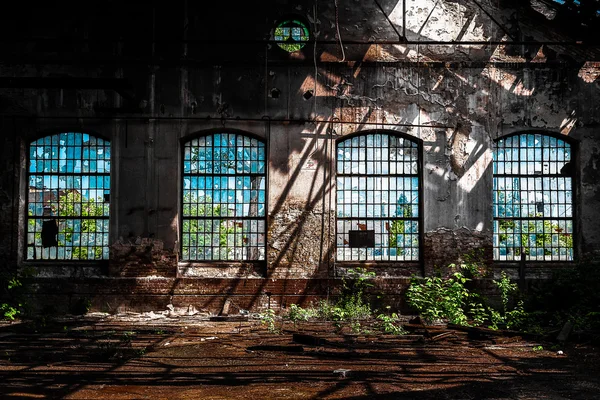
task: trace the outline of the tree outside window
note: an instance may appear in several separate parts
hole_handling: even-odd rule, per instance
[[[191,140],[184,144],[184,158],[182,209],[182,259],[194,261],[256,261],[265,259],[266,209],[266,156],[264,143],[255,138],[237,133],[216,133]]]
[[[364,260],[403,261],[419,261],[420,233],[419,204],[420,200],[419,187],[420,172],[419,147],[416,142],[395,132],[369,131],[371,132],[352,136],[337,143],[337,208],[336,215],[337,259],[341,261]]]
[[[29,187],[27,211],[26,260],[99,260],[108,259],[110,183],[110,142],[86,133],[66,132],[44,137],[31,143],[29,147],[29,160],[28,177]]]
[[[493,207],[494,229],[494,259],[511,261],[520,260],[522,256],[529,260],[548,261],[570,261],[574,259],[573,241],[574,237],[573,216],[573,162],[571,145],[564,139],[540,133],[524,133],[500,139],[497,143],[494,154],[494,178]]]

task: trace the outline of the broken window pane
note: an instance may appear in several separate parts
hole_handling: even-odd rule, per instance
[[[352,137],[337,143],[337,222],[336,227],[337,259],[344,261],[356,260],[417,261],[419,256],[419,151],[417,143],[395,134],[371,133]],[[350,235],[356,238],[359,232],[369,233],[374,241],[361,241],[351,240]]]
[[[225,133],[217,133],[188,141],[184,146],[182,245],[182,259],[194,261],[253,261],[265,259],[265,245],[264,240],[266,225],[266,176],[265,171],[266,155],[264,143],[254,138],[239,134]]]
[[[85,133],[69,132],[46,136],[30,143],[29,150],[29,158],[27,210],[27,245],[26,259],[31,260],[97,260],[108,259],[110,180],[110,142]]]
[[[570,261],[574,260],[573,247],[572,213],[573,205],[572,189],[571,146],[565,141],[549,135],[527,133],[502,139],[497,142],[494,154],[493,202],[494,260],[519,261],[522,255],[528,260],[549,261]]]

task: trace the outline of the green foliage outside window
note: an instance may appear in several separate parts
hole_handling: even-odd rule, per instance
[[[553,223],[547,220],[541,221],[537,220],[522,224],[521,229],[526,226],[526,232],[514,232],[517,225],[515,220],[504,219],[499,221],[499,239],[502,244],[506,244],[510,236],[514,235],[515,237],[520,238],[520,244],[522,248],[516,247],[514,251],[517,256],[521,254],[521,248],[526,255],[530,255],[533,249],[537,249],[542,248],[544,255],[552,255],[551,251],[553,235],[558,235],[558,247],[569,249],[573,249],[573,235],[570,233],[565,233],[561,227],[557,223]],[[543,229],[539,226],[538,222],[543,223]]]
[[[190,248],[196,248],[200,251],[205,247],[209,247],[212,245],[211,240],[213,232],[218,232],[220,252],[219,259],[230,259],[229,254],[236,247],[242,247],[247,238],[242,234],[242,228],[236,224],[233,219],[224,218],[219,220],[218,230],[214,229],[212,220],[187,218],[183,222],[183,258],[186,259],[190,258]],[[233,212],[223,207],[220,204],[214,205],[211,196],[202,196],[196,201],[192,202],[192,196],[187,192],[184,196],[184,216],[189,217],[233,217]]]
[[[71,259],[80,260],[98,260],[103,258],[105,246],[97,242],[105,242],[103,237],[99,240],[95,236],[108,234],[102,225],[107,221],[106,214],[107,209],[101,198],[95,199],[85,199],[78,190],[68,190],[59,194],[57,202],[52,202],[50,206],[52,217],[57,219],[59,233],[57,237],[58,248],[71,249]],[[33,233],[36,246],[41,242],[41,229],[36,227],[36,220],[31,210],[28,210],[28,232]],[[88,239],[83,241],[82,236]],[[87,217],[99,217],[97,218],[85,218]]]
[[[406,233],[406,220],[402,219],[398,220],[392,220],[390,227],[390,238],[389,242],[390,248],[396,248],[400,254],[404,254],[405,251],[403,243],[401,246],[398,242],[398,235]],[[400,195],[400,203],[397,210],[397,215],[405,218],[409,218],[413,216],[412,205],[410,204],[404,204],[408,202],[407,201],[404,195]]]
[[[274,39],[279,42],[278,46],[284,50],[291,53],[299,50],[304,47],[305,43],[302,43],[309,40],[309,32],[305,24],[297,20],[287,20],[280,23],[274,30]]]

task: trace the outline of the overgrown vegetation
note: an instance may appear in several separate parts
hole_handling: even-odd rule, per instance
[[[499,301],[492,301],[481,294],[471,282],[475,278],[487,277],[488,273],[474,257],[460,266],[450,265],[452,272],[444,278],[441,273],[435,276],[422,278],[413,277],[406,294],[408,303],[424,318],[430,320],[442,319],[455,324],[473,326],[486,326],[492,329],[508,329],[539,334],[555,331],[570,321],[575,331],[599,332],[600,326],[600,261],[584,260],[577,266],[554,270],[551,280],[530,288],[527,293],[521,293],[518,286],[505,271],[501,271],[498,278],[492,280]]]
[[[498,301],[494,302],[482,295],[472,283],[476,279],[490,276],[490,270],[474,255],[464,256],[465,262],[459,265],[452,264],[447,267],[452,271],[448,276],[443,276],[440,270],[436,276],[421,278],[413,276],[406,294],[407,302],[429,323],[440,321],[467,326],[486,326],[492,329],[524,329],[531,320],[530,313],[525,310],[525,302],[517,286],[505,272],[501,272],[499,278],[492,280],[499,297]],[[348,326],[355,333],[368,331],[365,324],[369,324],[369,329],[375,329],[381,332],[398,335],[406,333],[398,313],[391,311],[388,306],[383,310],[376,310],[368,300],[367,291],[372,285],[376,274],[361,267],[348,270],[348,275],[342,279],[341,292],[336,302],[322,300],[312,307],[303,308],[293,303],[281,321],[291,321],[296,329],[299,323],[314,320],[332,321],[336,327]],[[273,312],[261,314],[261,319],[271,332],[279,331],[275,328],[275,317]]]
[[[20,273],[3,269],[0,269],[0,317],[4,320],[8,320],[12,321],[25,313],[27,306],[23,283],[23,279],[30,277],[33,273],[26,269]]]
[[[600,260],[587,259],[582,261],[575,267],[556,270],[553,274],[553,278],[546,283],[534,286],[525,302],[526,309],[531,310],[528,320],[528,325],[549,326],[560,328],[567,322],[572,322],[574,331],[600,331]]]
[[[280,329],[276,327],[275,321],[276,323],[276,318],[275,311],[270,308],[259,314],[259,320],[260,318],[262,324],[267,326],[267,330],[271,333],[279,333]]]
[[[453,272],[448,276],[442,276],[442,271],[438,271],[438,275],[430,277],[421,278],[413,276],[406,294],[408,304],[418,311],[421,316],[429,321],[444,320],[457,325],[479,326],[486,325],[490,328],[495,329],[503,328],[514,329],[522,328],[524,324],[528,319],[528,314],[525,310],[523,300],[517,286],[503,270],[499,279],[492,281],[500,295],[500,304],[495,304],[477,291],[470,283],[476,278],[482,278],[489,275],[489,271],[481,261],[474,255],[464,256],[465,262],[460,265],[452,264],[447,267]]]
[[[399,317],[397,313],[392,312],[391,314],[380,313],[377,317],[377,327],[383,332],[396,335],[402,335],[408,333],[402,326],[400,322]]]
[[[431,322],[442,320],[448,320],[448,322],[461,325],[467,325],[469,322],[469,315],[471,315],[473,321],[477,321],[480,325],[485,318],[482,314],[485,309],[479,300],[478,295],[470,291],[465,285],[470,279],[466,277],[460,272],[455,272],[449,277],[445,278],[438,276],[422,278],[413,277],[407,292],[407,298],[408,304],[416,309],[422,317]]]
[[[340,330],[345,326],[349,327],[352,333],[368,333],[372,328],[383,332],[397,335],[407,333],[402,327],[397,313],[390,312],[389,307],[382,311],[377,312],[371,303],[367,292],[373,285],[373,280],[376,275],[373,271],[369,271],[365,268],[358,267],[347,270],[347,274],[342,280],[341,291],[336,301],[321,300],[311,307],[303,308],[296,304],[290,305],[288,313],[282,319],[292,322],[295,329],[299,323],[313,320],[320,321],[331,321]]]
[[[518,285],[512,282],[504,270],[502,271],[500,279],[493,281],[500,293],[501,305],[498,309],[492,307],[488,307],[490,328],[497,329],[503,326],[509,329],[524,327],[524,324],[528,318],[528,314],[524,309],[524,301],[520,299],[515,300],[514,306],[510,307],[511,298],[519,293]]]

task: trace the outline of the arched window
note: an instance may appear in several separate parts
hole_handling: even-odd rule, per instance
[[[497,141],[494,153],[493,177],[494,260],[519,261],[522,256],[529,260],[550,261],[570,261],[574,260],[573,241],[573,183],[574,169],[571,145],[563,139],[540,133],[525,133],[503,138]]]
[[[65,132],[44,137],[30,143],[29,150],[26,252],[26,260],[97,260],[108,259],[109,253],[110,154],[110,142],[86,133],[72,132]]]
[[[252,261],[265,260],[266,232],[266,156],[264,143],[258,139],[236,133],[215,133],[190,140],[184,144],[184,157],[182,205],[182,259],[193,261],[218,260],[227,261]]]
[[[351,137],[337,143],[337,259],[341,261],[352,260],[415,261],[419,259],[420,240],[419,203],[420,203],[419,186],[421,168],[419,159],[420,147],[415,141],[397,134],[376,131]]]

